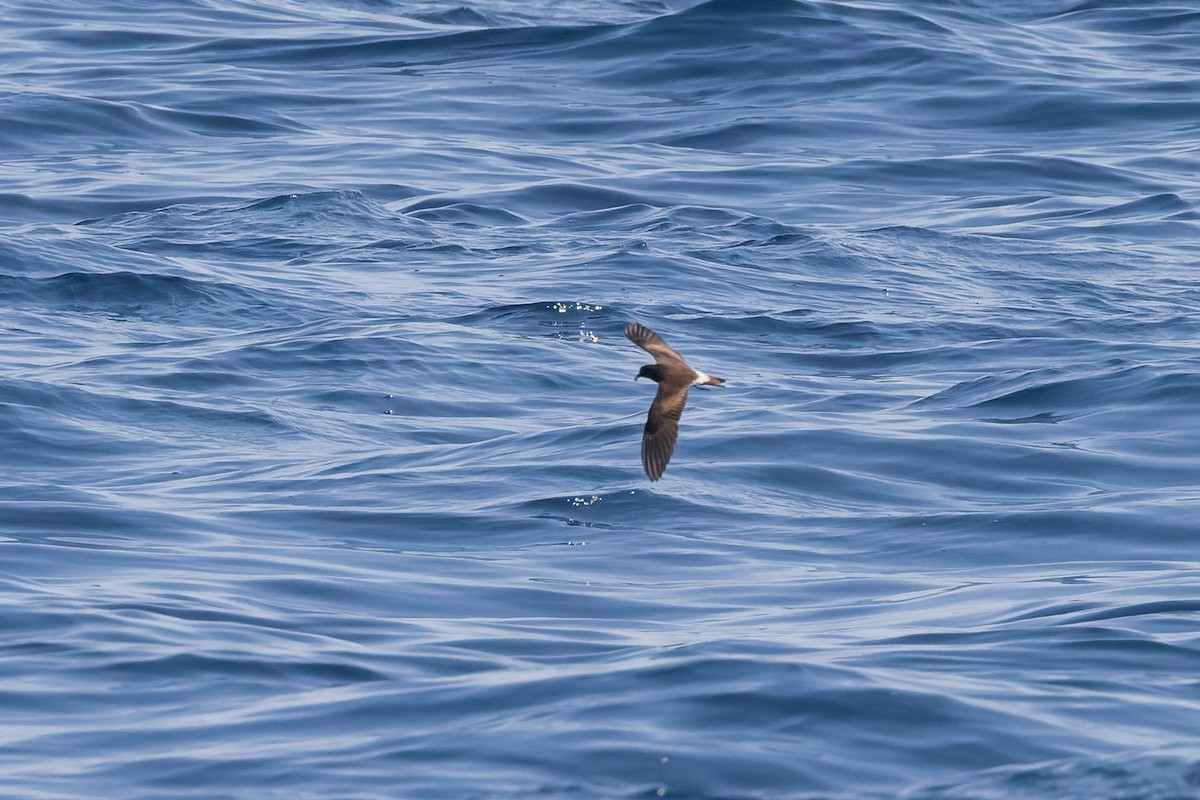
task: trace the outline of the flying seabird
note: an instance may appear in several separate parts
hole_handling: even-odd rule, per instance
[[[637,322],[629,322],[624,330],[627,338],[653,356],[656,364],[642,366],[636,378],[646,377],[658,383],[658,390],[649,410],[642,440],[642,464],[650,481],[657,481],[663,473],[675,447],[679,421],[685,405],[689,388],[694,385],[722,386],[724,381],[693,369],[655,332]]]

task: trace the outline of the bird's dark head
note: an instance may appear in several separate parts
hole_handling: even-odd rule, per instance
[[[640,369],[638,374],[635,379],[646,377],[656,382],[661,382],[663,376],[657,363],[652,365],[643,365]]]

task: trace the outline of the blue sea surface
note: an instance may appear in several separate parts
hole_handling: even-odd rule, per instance
[[[0,0],[0,758],[2,798],[330,798],[774,798],[804,800],[1187,800],[1200,794],[1200,10],[1184,0],[759,0],[478,1],[318,0]],[[627,320],[642,321],[726,387],[691,391],[674,457],[659,483],[642,473],[639,444],[654,385],[632,379],[648,358],[622,335]]]

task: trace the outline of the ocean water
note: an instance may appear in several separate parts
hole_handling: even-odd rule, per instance
[[[161,3],[0,1],[0,632],[0,796],[7,798],[788,798],[808,800],[1179,800],[1200,797],[1200,82],[1200,11],[1183,0],[622,2],[187,0]],[[648,357],[622,336],[627,320],[643,321],[726,388],[692,391],[673,462],[657,484],[640,471],[640,434],[654,386],[632,378]]]

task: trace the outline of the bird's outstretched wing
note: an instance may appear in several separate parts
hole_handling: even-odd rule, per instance
[[[686,365],[682,357],[673,349],[654,331],[636,322],[629,322],[625,329],[625,334],[629,340],[652,355],[658,364],[669,365]]]
[[[642,461],[645,472],[651,481],[657,481],[663,473],[674,451],[677,439],[679,421],[687,399],[688,385],[673,385],[665,382],[659,384],[657,393],[648,413],[642,441]]]

